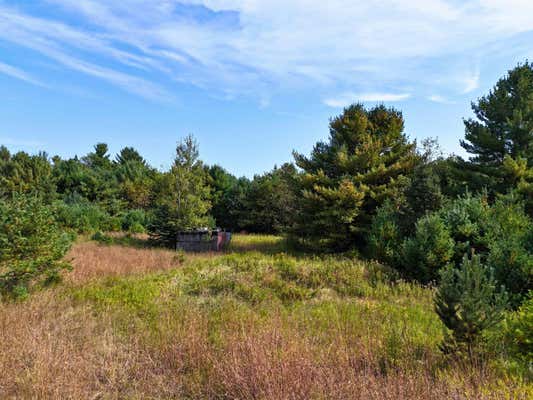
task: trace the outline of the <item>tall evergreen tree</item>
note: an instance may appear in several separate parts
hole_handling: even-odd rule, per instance
[[[355,104],[345,109],[342,114],[331,120],[329,142],[317,142],[309,158],[295,152],[296,163],[303,171],[297,182],[301,191],[299,220],[296,224],[294,232],[298,237],[309,244],[335,250],[342,249],[358,244],[362,244],[364,235],[368,231],[372,217],[377,209],[386,199],[398,196],[407,182],[406,176],[410,174],[418,161],[415,144],[408,141],[404,131],[404,120],[400,111],[380,105],[368,110],[362,104]]]
[[[473,189],[480,189],[483,185],[494,193],[505,193],[510,189],[517,188],[528,196],[533,196],[533,64],[526,62],[510,70],[506,76],[499,80],[489,94],[479,99],[477,103],[472,103],[472,108],[476,118],[472,118],[465,121],[465,139],[461,141],[461,146],[472,155],[468,162],[460,161],[460,167],[467,166],[469,173],[468,180]]]
[[[199,159],[198,145],[192,136],[188,136],[177,145],[174,163],[170,171],[162,175],[156,185],[154,218],[149,230],[151,237],[155,240],[165,245],[174,246],[178,232],[212,225],[212,221],[208,215],[211,206],[209,201],[210,189],[208,185],[205,170],[202,163]]]

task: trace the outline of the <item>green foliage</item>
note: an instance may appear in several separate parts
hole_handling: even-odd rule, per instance
[[[237,179],[219,166],[214,166],[207,168],[212,195],[211,199],[212,205],[212,214],[218,226],[235,231],[245,231],[257,233],[278,233],[287,232],[292,224],[296,210],[296,201],[295,182],[297,171],[293,164],[286,163],[280,167],[276,167],[271,171],[261,175],[257,175],[251,180],[244,178]]]
[[[442,160],[436,140],[428,139],[423,142],[422,152],[419,152],[420,162],[409,177],[408,182],[400,196],[387,199],[384,205],[379,207],[372,221],[369,237],[368,246],[369,256],[395,267],[402,267],[402,243],[406,237],[415,236],[416,222],[429,213],[440,210],[446,200],[441,190],[441,175],[439,171],[439,164]]]
[[[409,183],[404,192],[404,200],[400,208],[402,231],[405,234],[412,234],[417,220],[429,213],[439,210],[445,202],[445,198],[441,190],[441,183],[436,164],[432,162],[428,163],[422,163],[417,166],[410,177]]]
[[[51,166],[46,153],[41,152],[36,155],[29,155],[25,152],[21,152],[11,155],[6,147],[0,146],[0,197],[8,197],[16,193],[27,193],[31,192],[39,195],[48,201],[53,198],[56,190],[53,179]]]
[[[389,200],[383,206],[379,208],[373,220],[369,237],[369,255],[375,259],[387,263],[388,265],[395,266],[398,264],[398,251],[401,246],[402,237],[399,225],[398,210]]]
[[[303,171],[298,180],[297,188],[300,192],[299,213],[294,234],[304,242],[313,246],[328,249],[345,249],[363,243],[365,235],[370,229],[371,220],[377,209],[387,199],[398,198],[408,181],[407,177],[418,162],[414,144],[408,141],[403,131],[404,123],[402,114],[398,111],[379,106],[367,111],[362,105],[358,104],[346,108],[343,114],[333,119],[330,124],[330,137],[328,143],[318,142],[309,158],[295,153],[296,163]]]
[[[115,168],[115,173],[117,181],[119,194],[126,202],[131,209],[146,209],[150,207],[151,199],[152,187],[157,176],[157,172],[148,166],[146,162],[136,150],[126,146],[116,157],[117,161]]]
[[[244,198],[243,191],[239,190],[240,186],[244,183],[248,185],[249,181],[245,178],[239,179],[232,175],[219,165],[215,165],[210,167],[206,167],[207,173],[208,183],[211,189],[211,200],[212,206],[211,213],[216,222],[217,226],[231,230],[241,230],[242,226],[240,223],[240,210],[244,209]]]
[[[525,214],[521,204],[505,198],[495,204],[490,213],[487,236],[487,246],[489,250],[487,257],[487,264],[494,271],[496,280],[505,286],[510,296],[510,303],[516,308],[526,297],[528,292],[533,290],[533,221]]]
[[[451,335],[447,335],[443,346],[444,350],[459,352],[466,350],[468,356],[472,359],[476,347],[480,342],[483,331],[495,325],[503,319],[503,312],[506,307],[507,298],[505,293],[497,288],[496,283],[492,277],[489,269],[482,265],[480,257],[474,254],[470,259],[466,254],[458,269],[450,265],[441,270],[441,280],[435,298],[435,309],[443,324],[451,331]]]
[[[286,163],[279,168],[275,167],[272,171],[260,176],[255,176],[251,183],[247,194],[241,219],[241,224],[247,231],[262,233],[280,233],[288,231],[293,221],[296,210],[296,195],[294,189],[294,181],[297,175],[294,165]]]
[[[143,233],[146,231],[145,227],[147,227],[149,223],[149,218],[147,214],[144,210],[140,209],[136,209],[132,210],[125,211],[121,216],[121,229],[126,232],[133,233]]]
[[[213,225],[208,215],[211,206],[209,200],[210,192],[205,171],[199,158],[198,147],[192,136],[188,136],[185,140],[178,144],[174,164],[169,172],[162,175],[156,185],[156,204],[153,219],[149,227],[149,232],[153,240],[167,246],[175,247],[177,232]]]
[[[106,235],[100,231],[97,231],[91,236],[91,240],[93,240],[103,244],[112,244],[113,242],[112,238],[111,237]]]
[[[104,231],[111,230],[113,224],[110,215],[105,211],[101,209],[98,205],[91,203],[85,199],[76,196],[68,199],[66,202],[60,201],[54,203],[54,210],[57,222],[63,227],[71,229],[79,233],[90,233],[102,230]]]
[[[69,267],[69,264],[62,259],[70,247],[72,237],[61,231],[55,219],[52,209],[42,204],[42,199],[32,196],[15,195],[12,200],[0,202],[0,294],[11,295],[18,297],[25,296],[32,287],[57,281],[61,270]]]
[[[531,369],[533,365],[531,365],[533,358],[533,292],[530,292],[529,297],[520,307],[518,310],[509,315],[504,326],[504,334],[506,341],[506,349],[517,359],[522,363],[526,364]]]
[[[518,188],[531,203],[533,188],[533,64],[526,62],[509,71],[507,75],[498,81],[496,85],[488,95],[481,98],[471,106],[477,119],[469,119],[465,121],[465,140],[461,141],[461,145],[472,156],[468,162],[460,162],[461,166],[466,167],[470,173],[469,180],[473,189],[488,188],[495,193],[506,193],[511,189]]]
[[[454,248],[454,242],[451,237],[448,228],[438,215],[429,215],[422,218],[417,222],[415,234],[413,237],[406,240],[403,246],[403,257],[401,261],[405,272],[411,277],[426,283],[436,280],[440,269],[444,267],[453,260]]]
[[[53,172],[58,194],[68,197],[73,196],[80,196],[94,202],[97,198],[98,176],[92,171],[77,158],[72,159],[66,160],[57,159],[54,163]]]
[[[385,262],[403,272],[407,277],[416,279],[424,283],[438,280],[440,270],[448,264],[455,266],[460,264],[465,254],[476,253],[493,272],[497,283],[505,286],[509,294],[511,306],[517,307],[532,287],[533,281],[533,221],[525,214],[523,205],[512,196],[502,197],[491,206],[484,195],[474,196],[467,194],[452,201],[448,202],[439,210],[420,218],[416,223],[414,233],[410,235],[403,228],[401,207],[385,206],[380,209],[374,220],[370,237],[370,255],[380,261]]]

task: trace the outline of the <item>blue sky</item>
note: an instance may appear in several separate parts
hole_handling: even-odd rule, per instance
[[[462,118],[471,116],[470,102],[487,92],[504,72],[533,55],[533,2],[529,0],[217,0],[0,0],[0,141],[12,150],[42,151],[67,157],[86,154],[96,142],[108,142],[113,153],[125,146],[135,146],[155,167],[168,167],[177,141],[191,132],[199,140],[202,159],[211,164],[218,163],[237,175],[253,176],[291,159],[291,150],[308,153],[316,141],[328,138],[328,119],[351,102],[383,103],[403,110],[407,134],[414,139],[437,136],[444,151],[462,154],[458,143],[463,134]]]

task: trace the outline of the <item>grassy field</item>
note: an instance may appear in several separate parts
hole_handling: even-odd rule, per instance
[[[322,257],[286,254],[283,239],[270,236],[236,236],[230,250],[223,254],[185,254],[145,247],[142,239],[114,237],[109,245],[81,239],[68,254],[74,267],[59,286],[33,295],[24,302],[0,305],[0,398],[144,399],[149,398],[214,399],[528,399],[533,397],[532,386],[511,378],[489,363],[477,369],[446,361],[437,348],[442,339],[442,327],[432,308],[432,290],[404,282],[391,283],[391,272],[378,265],[339,256]]]

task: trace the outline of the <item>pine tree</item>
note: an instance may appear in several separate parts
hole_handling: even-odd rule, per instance
[[[404,133],[404,122],[402,114],[397,110],[380,106],[367,110],[359,103],[345,109],[341,115],[330,121],[330,141],[317,143],[309,158],[295,153],[296,164],[304,171],[298,179],[299,190],[301,194],[299,216],[294,232],[303,242],[328,249],[344,249],[364,242],[363,237],[368,232],[372,217],[378,208],[386,199],[398,197],[407,182],[406,176],[411,173],[418,160],[415,149],[416,145],[408,141]]]
[[[466,254],[460,267],[456,268],[450,265],[441,271],[441,281],[435,297],[435,309],[443,324],[451,331],[451,335],[446,334],[443,350],[448,351],[461,352],[465,350],[471,361],[475,354],[474,352],[483,331],[501,321],[507,301],[506,294],[502,291],[498,291],[489,270],[481,264],[480,257],[474,254],[470,259]]]
[[[3,296],[25,297],[31,288],[55,282],[60,278],[60,271],[70,268],[69,263],[63,259],[70,247],[72,237],[61,230],[57,222],[52,208],[43,204],[42,198],[32,195],[24,195],[16,194],[8,200],[0,200],[0,301]]]
[[[175,245],[178,232],[210,226],[212,222],[208,215],[211,206],[209,200],[210,189],[207,183],[206,172],[199,158],[198,145],[192,136],[188,136],[176,147],[176,155],[173,166],[169,172],[162,175],[156,185],[154,218],[152,223],[149,227],[149,232],[153,240],[169,246]]]
[[[470,185],[475,189],[479,189],[484,186],[493,192],[504,193],[518,185],[527,196],[532,196],[533,173],[533,64],[526,62],[509,71],[507,75],[500,79],[489,94],[479,99],[477,103],[472,103],[472,108],[476,118],[465,120],[465,140],[461,141],[461,146],[472,155],[468,162],[460,161],[460,166],[468,168]]]

